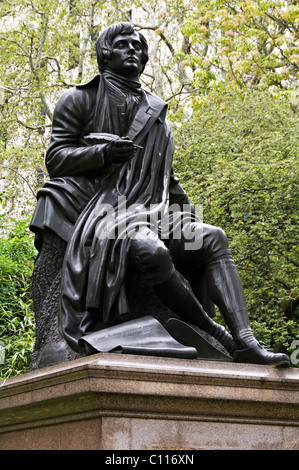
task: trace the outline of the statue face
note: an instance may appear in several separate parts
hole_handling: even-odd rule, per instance
[[[133,34],[119,35],[115,37],[112,43],[112,51],[110,57],[107,61],[105,68],[106,70],[111,71],[120,75],[125,76],[131,79],[135,79],[139,77],[143,68],[141,60],[142,58],[142,45],[138,33],[134,32]]]

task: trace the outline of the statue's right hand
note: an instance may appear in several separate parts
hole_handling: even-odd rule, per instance
[[[112,144],[108,152],[107,157],[108,161],[111,163],[118,163],[116,164],[124,163],[134,157],[136,152],[136,148],[131,140],[125,139],[118,139],[120,140],[115,140]]]

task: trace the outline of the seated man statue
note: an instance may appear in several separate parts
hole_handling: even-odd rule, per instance
[[[234,361],[288,367],[289,359],[284,353],[275,354],[255,338],[250,325],[241,283],[224,231],[200,221],[172,170],[173,140],[171,128],[166,119],[166,103],[152,93],[141,88],[139,79],[148,60],[148,45],[143,35],[136,31],[130,23],[118,23],[107,28],[100,34],[96,47],[99,69],[99,74],[89,82],[66,91],[59,100],[54,112],[52,136],[45,159],[50,179],[39,192],[37,205],[30,227],[36,235],[36,245],[39,251],[32,278],[34,284],[36,270],[43,270],[44,276],[38,287],[42,296],[51,282],[48,267],[44,265],[42,252],[47,249],[48,237],[54,237],[58,252],[63,251],[59,297],[59,312],[60,330],[70,348],[80,354],[80,339],[86,335],[130,320],[130,307],[125,282],[129,272],[136,272],[144,283],[152,288],[164,305],[182,320],[196,325],[219,341],[231,355]],[[204,279],[210,301],[218,307],[230,332],[215,322],[203,307],[194,287]],[[56,253],[52,253],[48,263],[56,264]],[[169,207],[178,209],[170,214]],[[198,272],[204,274],[197,279]]]

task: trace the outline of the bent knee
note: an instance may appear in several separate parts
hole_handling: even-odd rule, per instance
[[[211,244],[211,242],[215,244],[223,246],[227,246],[228,242],[226,233],[223,229],[219,227],[206,224],[205,224],[203,229],[204,233],[204,238],[206,238]]]
[[[228,245],[228,241],[226,233],[222,228],[218,227],[213,227],[212,235],[215,241],[216,241],[222,245]]]
[[[134,240],[131,245],[130,258],[133,265],[140,273],[145,283],[152,285],[161,284],[170,278],[174,270],[173,262],[169,251],[162,241],[158,239],[153,240]]]

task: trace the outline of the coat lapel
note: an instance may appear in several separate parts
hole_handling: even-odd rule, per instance
[[[142,99],[140,105],[136,114],[132,122],[129,130],[127,134],[129,138],[135,142],[135,143],[139,143],[146,134],[157,119],[160,118],[161,122],[164,120],[166,112],[167,106],[165,102],[158,98],[154,95],[142,89]]]

